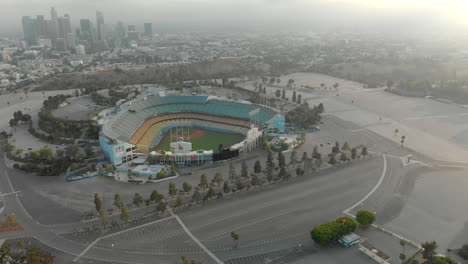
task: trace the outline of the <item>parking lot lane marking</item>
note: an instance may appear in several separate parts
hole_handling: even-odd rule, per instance
[[[100,237],[95,240],[84,249],[73,261],[75,262],[81,257],[88,251],[98,242],[103,239],[118,235],[126,232],[130,231],[146,226],[150,225],[167,220],[174,218],[174,216],[169,217],[165,218],[164,218],[138,226],[128,229],[124,230],[114,233],[104,236]]]
[[[199,247],[203,249],[217,264],[225,264],[215,255],[205,246],[195,237],[182,221],[179,216],[174,214],[170,208],[168,208],[169,213],[174,217],[189,237],[191,237],[194,242],[199,245]]]
[[[383,166],[382,174],[378,182],[371,191],[367,194],[360,200],[348,208],[343,211],[344,214],[350,215],[354,217],[355,216],[349,213],[349,212],[357,206],[362,203],[366,200],[379,188],[383,181],[385,177],[387,168],[387,162],[386,155],[384,154],[382,155],[384,163]]]

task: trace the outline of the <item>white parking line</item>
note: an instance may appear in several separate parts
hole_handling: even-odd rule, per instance
[[[384,154],[382,155],[384,162],[384,164],[382,174],[378,182],[371,191],[360,200],[350,207],[344,210],[343,213],[351,216],[353,217],[355,216],[350,213],[349,212],[357,206],[364,202],[367,199],[379,188],[383,181],[384,180],[387,168],[387,162],[386,155]]]
[[[199,241],[191,232],[182,221],[179,216],[175,215],[169,207],[168,210],[172,216],[176,218],[177,221],[181,226],[188,236],[191,237],[194,242],[199,245],[199,247],[203,249],[217,264],[224,264],[223,262]]]
[[[169,217],[151,222],[138,226],[128,229],[124,230],[114,233],[104,236],[98,238],[86,247],[73,261],[75,262],[81,257],[88,251],[98,242],[103,239],[107,238],[124,233],[130,231],[146,226],[154,224],[160,222],[170,219],[174,218],[174,216],[170,216],[172,217]]]

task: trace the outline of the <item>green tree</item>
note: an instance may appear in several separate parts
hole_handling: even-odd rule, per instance
[[[404,136],[402,136],[401,139],[401,146],[404,147],[404,145],[406,137]]]
[[[344,162],[348,160],[348,159],[345,153],[341,153],[340,158],[341,161]]]
[[[367,226],[371,225],[376,220],[376,216],[375,213],[369,210],[363,209],[362,209],[358,211],[356,215],[356,220],[361,224]]]
[[[301,176],[304,175],[304,170],[302,168],[298,167],[297,169],[296,167],[296,174],[297,176]]]
[[[403,239],[401,239],[400,242],[400,244],[402,247],[403,252],[405,252],[405,247],[407,243],[407,241]]]
[[[96,192],[94,198],[95,208],[98,213],[101,210],[102,206],[102,202],[98,194]]]
[[[25,245],[25,244],[24,240],[19,240],[18,243],[19,248],[20,247],[24,247]],[[1,257],[0,260],[2,259]]]
[[[189,193],[192,189],[192,185],[190,183],[186,182],[184,182],[183,185],[183,190],[185,193]]]
[[[285,89],[283,89],[282,92],[281,98],[284,99],[286,99],[285,93]]]
[[[357,152],[356,148],[352,148],[351,153],[351,157],[352,159],[356,159],[357,156]]]
[[[212,186],[210,186],[207,193],[207,198],[211,198],[215,196],[216,194],[216,192]]]
[[[281,98],[281,90],[278,89],[277,91],[276,89],[275,96],[279,98],[280,96]]]
[[[361,155],[363,156],[367,156],[368,155],[368,151],[366,146],[364,146],[361,151]]]
[[[164,199],[164,195],[159,193],[157,190],[153,190],[150,196],[150,201],[154,203],[157,203]]]
[[[321,159],[321,155],[318,150],[318,147],[314,147],[312,155],[312,158],[317,159]]]
[[[278,174],[278,178],[282,179],[286,179],[287,177],[287,172],[285,168],[286,167],[281,167],[279,172]]]
[[[301,162],[305,162],[308,158],[307,152],[304,151],[301,159]]]
[[[168,186],[168,192],[171,197],[172,197],[176,195],[178,190],[177,189],[176,184],[172,182],[170,182]]]
[[[196,189],[193,194],[192,197],[192,202],[198,202],[202,200],[202,196],[199,190]]]
[[[230,188],[228,183],[229,182],[225,181],[223,187],[223,188],[224,193],[229,193],[230,192]]]
[[[293,150],[291,153],[290,160],[290,164],[294,164],[298,163],[297,153],[296,150]]]
[[[244,162],[246,161],[243,161],[241,167],[241,176],[244,178],[248,178],[248,167],[246,163]]]
[[[206,175],[204,174],[201,175],[199,186],[203,189],[201,190],[205,190],[208,186],[208,180]]]
[[[272,181],[274,176],[273,171],[273,167],[268,167],[267,170],[267,176],[266,174],[268,182],[271,182]]]
[[[272,151],[268,151],[266,165],[267,168],[272,167],[272,168],[275,167],[275,164],[273,160],[273,155]]]
[[[334,154],[332,154],[331,156],[330,154],[329,162],[328,163],[332,165],[335,165],[337,163],[336,158]]]
[[[135,206],[139,207],[143,202],[143,198],[138,192],[134,194],[133,203]]]
[[[177,195],[175,207],[178,208],[182,206],[184,202],[184,198],[183,200],[182,196],[179,195],[178,197]]]
[[[431,261],[433,260],[436,255],[436,250],[438,246],[436,242],[434,241],[430,242],[426,242],[422,243],[421,247],[423,248],[422,255],[425,260],[430,262]]]
[[[235,233],[236,232],[231,232],[231,238],[233,239],[234,247],[237,248],[238,246],[238,241],[240,237],[239,234]]]
[[[405,261],[407,257],[406,254],[402,253],[400,253],[399,257],[403,264],[404,262]]]
[[[260,180],[257,174],[253,174],[252,177],[251,181],[251,185],[254,186],[260,185]]]
[[[324,246],[329,244],[337,239],[339,235],[339,231],[340,223],[334,222],[329,222],[327,223],[315,226],[310,232],[312,240],[316,242],[318,244]]]
[[[259,160],[257,160],[254,165],[254,172],[257,174],[261,172],[262,170],[261,164]]]
[[[297,99],[296,92],[297,91],[293,91],[292,102],[295,103]]]
[[[101,221],[101,223],[103,227],[103,229],[106,229],[108,225],[108,222],[106,214],[104,211],[105,210],[100,209],[99,212],[99,217]]]
[[[214,177],[213,179],[215,183],[216,183],[219,188],[221,184],[222,184],[224,179],[223,178],[222,174],[219,172],[217,172]]]
[[[156,209],[158,212],[162,212],[161,213],[166,211],[167,204],[168,203],[164,201],[160,201],[157,206]]]
[[[130,217],[129,212],[126,206],[124,205],[122,205],[120,209],[121,209],[120,215],[120,219],[124,222],[127,223],[129,221]]]
[[[338,235],[341,236],[355,231],[359,225],[359,223],[353,218],[348,216],[344,216],[336,219],[335,222],[339,224],[339,226]]]
[[[279,152],[278,153],[278,166],[281,168],[285,167],[286,164],[285,157],[281,151]]]
[[[229,165],[229,180],[234,181],[235,181],[235,180],[237,177],[236,171],[234,166],[231,162]]]
[[[303,95],[299,94],[297,99],[297,103],[300,104],[302,103],[302,96]]]
[[[351,149],[351,148],[348,142],[345,142],[342,147],[341,150],[344,151],[350,151]]]
[[[119,193],[116,193],[114,197],[114,206],[120,209],[121,207],[122,202],[121,201],[121,197]]]
[[[340,142],[336,141],[334,146],[332,148],[332,153],[335,154],[336,154],[340,152],[340,148],[339,143]]]

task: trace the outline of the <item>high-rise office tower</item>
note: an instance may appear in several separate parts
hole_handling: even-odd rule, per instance
[[[96,11],[96,18],[97,36],[98,40],[103,40],[104,38],[105,33],[104,26],[104,17],[102,12],[98,11]]]
[[[144,23],[144,31],[145,35],[150,36],[154,35],[153,34],[152,23]]]
[[[24,38],[28,46],[37,45],[38,43],[39,38],[37,21],[36,19],[32,19],[28,16],[23,16],[22,19],[22,24],[23,28]]]
[[[58,35],[58,30],[59,32],[58,25],[58,17],[57,12],[54,7],[51,7],[51,16],[52,28],[52,32],[50,32],[54,35],[51,37],[56,38]]]
[[[115,41],[114,46],[117,47],[121,47],[122,45],[122,43],[126,36],[126,31],[124,26],[122,22],[120,21],[119,20],[115,28]]]
[[[81,40],[85,40],[89,42],[92,42],[93,40],[93,30],[91,21],[88,19],[80,19],[80,30],[81,30],[80,34]]]
[[[63,17],[59,17],[58,20],[58,29],[59,29],[58,33],[58,37],[65,39],[67,38],[67,34],[72,32],[71,27],[70,18],[68,14],[67,14]]]
[[[36,19],[38,26],[38,35],[41,37],[45,37],[47,34],[47,22],[44,17],[43,15],[37,15]]]

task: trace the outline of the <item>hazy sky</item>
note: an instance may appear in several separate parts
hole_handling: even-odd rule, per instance
[[[21,16],[26,15],[34,16],[41,13],[50,19],[50,6],[55,6],[60,16],[67,13],[71,16],[72,24],[77,25],[80,18],[91,18],[95,23],[95,10],[101,10],[104,14],[106,23],[115,23],[118,19],[127,24],[135,24],[141,28],[143,22],[153,22],[154,31],[183,30],[235,30],[254,31],[270,29],[288,30],[295,31],[329,29],[338,27],[375,30],[382,29],[394,32],[403,31],[440,31],[441,29],[451,31],[468,29],[468,0],[0,0],[3,13],[0,16],[0,34],[10,34],[21,31]]]

